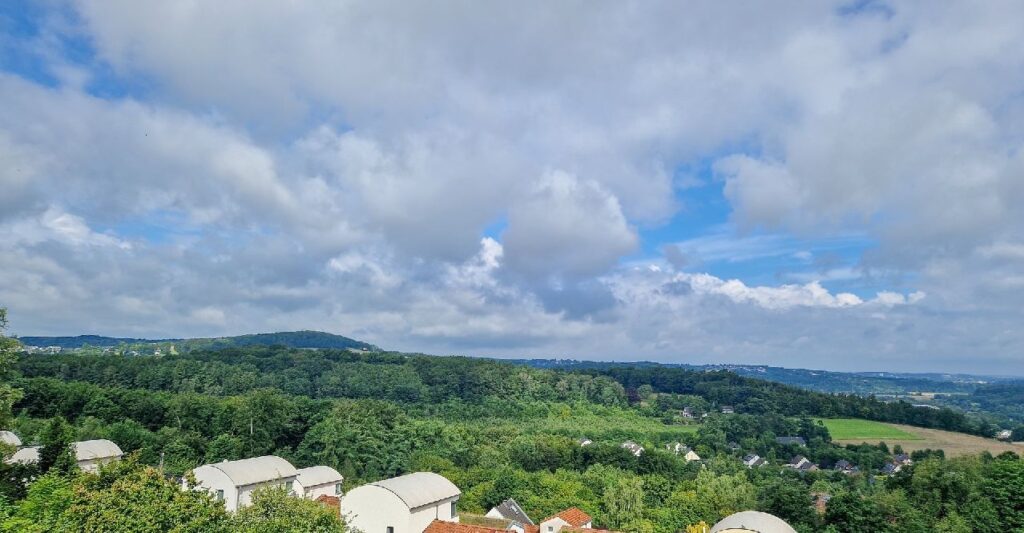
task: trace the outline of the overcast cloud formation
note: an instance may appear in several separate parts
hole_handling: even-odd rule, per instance
[[[84,0],[5,4],[0,10],[0,293],[14,333],[171,337],[321,328],[398,350],[485,355],[740,363],[856,370],[960,371],[1024,374],[1024,62],[1024,4],[1017,2],[687,2],[433,3],[336,1],[276,2],[244,0],[160,2]]]

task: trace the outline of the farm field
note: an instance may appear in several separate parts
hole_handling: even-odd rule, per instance
[[[846,440],[863,439],[867,441],[878,440],[917,440],[921,438],[916,433],[898,428],[891,424],[860,419],[817,419],[825,425],[834,440]]]
[[[933,429],[929,429],[897,424],[888,424],[868,422],[872,424],[879,424],[915,436],[910,439],[899,439],[875,437],[871,438],[862,437],[858,438],[839,439],[833,438],[833,442],[837,444],[858,444],[863,442],[876,443],[884,441],[890,448],[898,444],[907,452],[925,449],[943,449],[947,457],[953,457],[976,454],[987,451],[995,455],[1008,451],[1024,455],[1024,443],[1012,443],[960,433]]]

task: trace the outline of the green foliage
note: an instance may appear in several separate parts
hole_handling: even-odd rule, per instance
[[[265,488],[256,491],[253,495],[252,504],[242,509],[232,516],[229,523],[231,531],[244,533],[344,533],[345,529],[337,510],[331,509],[313,501],[292,497],[284,488]]]
[[[76,481],[73,500],[57,521],[57,530],[66,531],[181,532],[206,532],[229,531],[227,516],[222,504],[216,502],[204,491],[183,490],[180,486],[167,480],[155,469],[139,466],[131,460],[112,465],[99,476],[83,475]]]
[[[53,531],[59,531],[58,524],[62,513],[71,506],[74,496],[72,480],[53,471],[39,478],[30,485],[26,497],[18,502],[10,515],[2,524],[3,531],[30,533],[45,533]]]
[[[73,428],[61,417],[53,418],[43,432],[40,439],[39,461],[38,465],[41,472],[46,473],[52,470],[58,473],[69,475],[78,470],[71,446],[73,439]]]
[[[7,308],[0,308],[0,429],[7,428],[9,424],[13,406],[22,396],[22,392],[9,384],[10,375],[17,358],[17,354],[20,344],[16,339],[9,338],[4,335],[7,325]]]

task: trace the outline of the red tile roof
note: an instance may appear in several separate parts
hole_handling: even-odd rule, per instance
[[[340,510],[340,498],[336,496],[324,495],[320,495],[315,501],[329,507]]]
[[[424,533],[506,533],[506,529],[499,529],[482,526],[441,521],[442,520],[434,520],[424,531]]]
[[[573,527],[579,527],[593,521],[592,519],[588,514],[576,507],[571,507],[541,521],[542,523],[557,517],[563,520]]]

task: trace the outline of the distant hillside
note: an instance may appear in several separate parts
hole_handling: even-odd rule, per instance
[[[311,348],[356,349],[377,350],[375,346],[343,336],[317,331],[285,332],[253,334],[229,337],[182,339],[154,339],[120,338],[90,335],[49,337],[41,336],[30,336],[18,338],[24,345],[37,347],[58,346],[64,349],[80,348],[87,345],[94,347],[115,347],[123,344],[130,345],[168,343],[176,343],[187,349],[212,349],[233,347],[281,345],[294,348]]]
[[[164,339],[160,340],[129,338],[120,338],[92,335],[81,335],[77,336],[33,336],[19,337],[18,339],[23,345],[40,347],[57,346],[66,349],[79,348],[86,345],[96,347],[112,347],[124,344],[145,344],[165,342],[177,342],[181,339]]]
[[[710,365],[668,364],[649,362],[604,362],[544,359],[519,359],[512,361],[538,368],[571,369],[605,368],[615,366],[648,367],[652,366],[675,367],[701,371],[727,370],[743,376],[762,379],[822,392],[888,395],[900,395],[915,392],[954,393],[967,393],[984,384],[1008,381],[1014,378],[957,374],[920,373],[856,372],[839,372],[819,370],[797,369],[758,365],[744,365],[726,364]]]
[[[186,343],[205,348],[260,346],[281,345],[294,348],[344,349],[351,348],[356,349],[377,350],[376,346],[343,336],[317,331],[304,330],[304,331],[253,334],[237,336],[206,339],[189,339]]]

